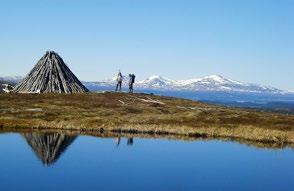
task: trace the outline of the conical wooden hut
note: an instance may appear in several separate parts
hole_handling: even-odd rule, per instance
[[[77,93],[88,92],[88,90],[78,79],[64,62],[62,58],[54,51],[47,51],[45,55],[40,59],[36,65],[26,77],[14,88],[13,92],[18,93]]]

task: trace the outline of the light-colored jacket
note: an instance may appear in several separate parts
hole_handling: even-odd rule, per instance
[[[123,77],[121,73],[119,73],[117,77],[117,82],[122,82],[123,81]]]

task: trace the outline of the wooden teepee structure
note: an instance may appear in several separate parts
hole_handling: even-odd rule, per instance
[[[71,71],[58,54],[53,51],[47,51],[45,55],[40,59],[36,65],[26,77],[14,88],[13,92],[20,93],[75,93],[88,92],[88,90],[78,79]]]

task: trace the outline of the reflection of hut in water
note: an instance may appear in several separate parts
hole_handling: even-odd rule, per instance
[[[72,136],[56,133],[23,133],[23,137],[25,138],[27,142],[40,160],[42,161],[45,166],[50,165],[57,161],[58,159],[61,155],[74,140],[75,140],[76,136]]]

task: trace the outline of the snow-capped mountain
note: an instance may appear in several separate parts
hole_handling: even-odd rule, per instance
[[[285,91],[280,90],[276,88],[248,83],[244,83],[229,79],[223,77],[219,75],[212,75],[201,78],[192,79],[186,80],[174,80],[159,76],[154,75],[146,79],[141,81],[137,81],[135,84],[135,88],[141,90],[146,90],[173,91],[207,91],[230,92],[235,92],[268,93],[285,93]],[[97,82],[91,82],[93,83],[86,82],[86,86],[99,87],[105,87],[114,86],[116,82],[114,77],[114,79]],[[127,86],[128,81],[126,76],[124,82]]]
[[[139,81],[134,85],[137,87],[142,88],[161,89],[170,88],[175,86],[177,82],[173,80],[159,76],[157,76],[153,75],[155,76],[151,76],[145,80]]]

